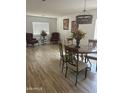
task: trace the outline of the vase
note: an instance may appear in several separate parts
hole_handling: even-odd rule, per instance
[[[76,48],[80,48],[80,40],[76,40]]]

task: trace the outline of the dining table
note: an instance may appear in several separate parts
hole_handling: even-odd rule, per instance
[[[96,47],[92,47],[87,45],[82,45],[82,47],[81,45],[79,49],[78,47],[78,50],[82,60],[83,61],[85,55],[90,54],[97,54],[97,48]],[[76,45],[72,44],[74,45],[66,45],[73,48],[76,48]]]

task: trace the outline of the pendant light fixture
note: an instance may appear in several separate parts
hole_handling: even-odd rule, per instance
[[[84,0],[84,11],[83,9],[84,16],[87,12],[88,15],[88,12],[86,10],[86,0]]]
[[[89,14],[86,10],[86,0],[84,0],[84,7],[83,14],[81,15],[76,16],[76,20],[77,24],[91,24],[92,22],[93,16]]]

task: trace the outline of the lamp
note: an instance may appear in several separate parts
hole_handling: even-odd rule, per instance
[[[84,10],[83,11],[85,16],[86,11],[88,13],[86,10],[86,0],[84,0]]]
[[[76,16],[76,20],[77,24],[91,24],[92,22],[92,20],[93,16],[89,14],[88,13],[86,10],[86,0],[84,0],[84,8],[83,13],[85,14]],[[87,13],[87,14],[86,15],[86,13]]]

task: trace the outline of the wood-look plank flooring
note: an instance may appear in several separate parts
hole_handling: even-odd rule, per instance
[[[75,73],[69,70],[67,76],[67,78],[64,77],[64,71],[62,74],[61,69],[59,58],[59,50],[57,45],[41,45],[39,46],[35,46],[34,48],[30,47],[26,49],[26,84],[27,88],[26,89],[27,93],[97,93],[96,91],[97,85],[96,80],[97,82],[96,77],[97,77],[95,72],[88,72],[87,77],[88,78],[84,79],[84,74],[83,70],[79,75],[78,82],[77,86],[75,86]]]

